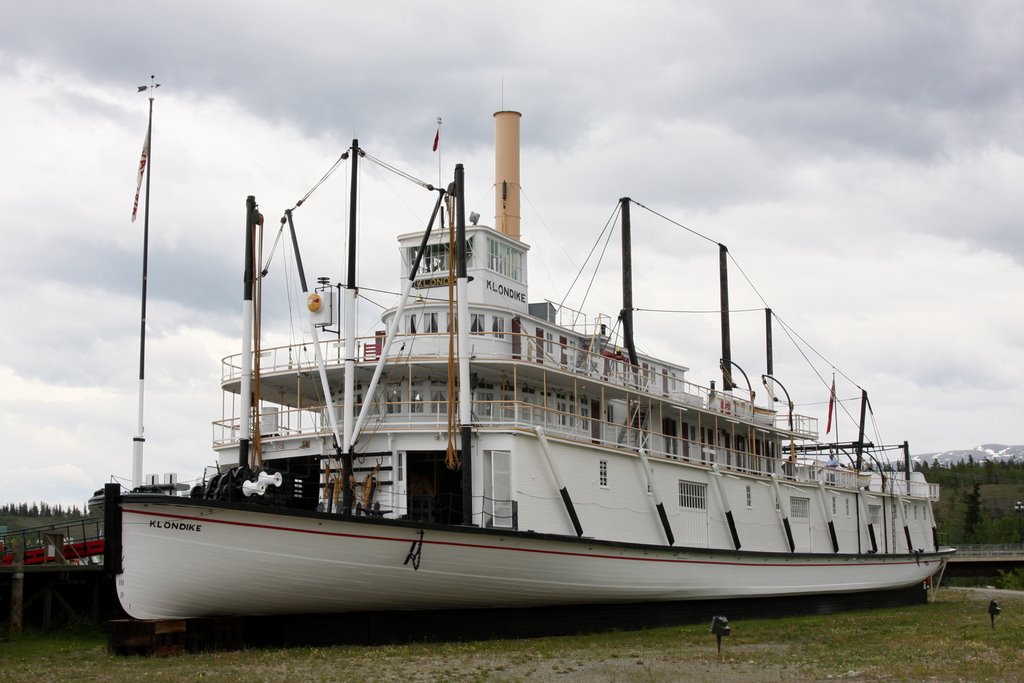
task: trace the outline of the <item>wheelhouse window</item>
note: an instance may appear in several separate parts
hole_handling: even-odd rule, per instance
[[[423,329],[424,333],[438,333],[438,314],[435,312],[423,313]]]
[[[505,326],[505,319],[500,316],[494,316],[492,322],[492,329],[495,338],[504,338]]]
[[[446,274],[449,270],[449,246],[447,242],[443,243],[427,244],[416,276]],[[473,246],[473,237],[468,237],[467,242],[467,263],[472,262]],[[407,254],[410,264],[414,260],[418,247],[410,247]]]
[[[509,245],[494,239],[488,239],[488,268],[493,271],[517,282],[523,282],[523,253]]]
[[[479,334],[485,332],[485,314],[472,313],[471,316],[471,333],[475,333]]]

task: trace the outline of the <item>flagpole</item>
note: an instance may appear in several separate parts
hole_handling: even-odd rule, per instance
[[[437,124],[437,131],[435,137],[435,151],[437,151],[438,157],[438,187],[443,187],[442,182],[442,167],[440,145],[440,128],[442,124],[442,118],[438,116],[436,120]]]
[[[155,77],[151,75],[148,122],[145,149],[145,162],[146,184],[144,218],[141,301],[138,401],[137,430],[133,440],[132,487],[137,488],[143,484],[144,411],[145,357],[146,316],[147,304],[149,219],[151,166],[151,141],[154,97],[153,91],[160,86],[154,82]],[[148,88],[141,86],[140,92]]]

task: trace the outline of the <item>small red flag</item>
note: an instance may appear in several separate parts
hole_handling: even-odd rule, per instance
[[[832,425],[833,414],[835,401],[835,382],[833,377],[830,395],[828,410],[826,434],[830,433]]]
[[[439,142],[439,131],[440,129],[438,128],[435,134],[435,137],[433,143],[432,151],[436,152],[438,150]]]

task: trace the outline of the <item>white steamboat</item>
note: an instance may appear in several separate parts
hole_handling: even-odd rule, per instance
[[[815,419],[755,404],[752,392],[735,386],[725,343],[721,389],[691,384],[685,366],[635,353],[628,253],[628,200],[623,200],[624,266],[623,343],[611,337],[612,318],[583,322],[583,315],[548,302],[529,304],[527,280],[528,246],[519,239],[518,112],[497,113],[496,228],[465,223],[459,166],[451,189],[438,192],[437,212],[447,201],[455,229],[398,236],[405,285],[398,305],[383,314],[381,331],[371,338],[317,338],[345,304],[345,331],[354,330],[352,264],[345,288],[326,285],[309,292],[311,342],[254,351],[247,332],[242,354],[224,360],[222,386],[235,410],[214,424],[219,472],[186,497],[138,491],[108,498],[108,519],[119,524],[123,564],[116,584],[122,605],[134,617],[152,619],[213,616],[659,602],[900,590],[929,581],[953,551],[936,545],[932,507],[939,490],[916,473],[868,472],[871,446],[863,441],[829,447],[844,456],[844,466],[827,466]],[[249,241],[261,221],[251,200],[246,224]],[[259,274],[249,244],[246,272]],[[364,152],[353,143],[353,167]],[[777,379],[763,376],[770,395]]]

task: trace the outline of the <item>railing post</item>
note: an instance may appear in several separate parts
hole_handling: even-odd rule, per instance
[[[10,621],[10,634],[14,639],[21,636],[23,623],[22,619],[23,599],[24,569],[23,539],[15,537],[12,542],[13,562],[14,571],[12,575],[11,588]]]

